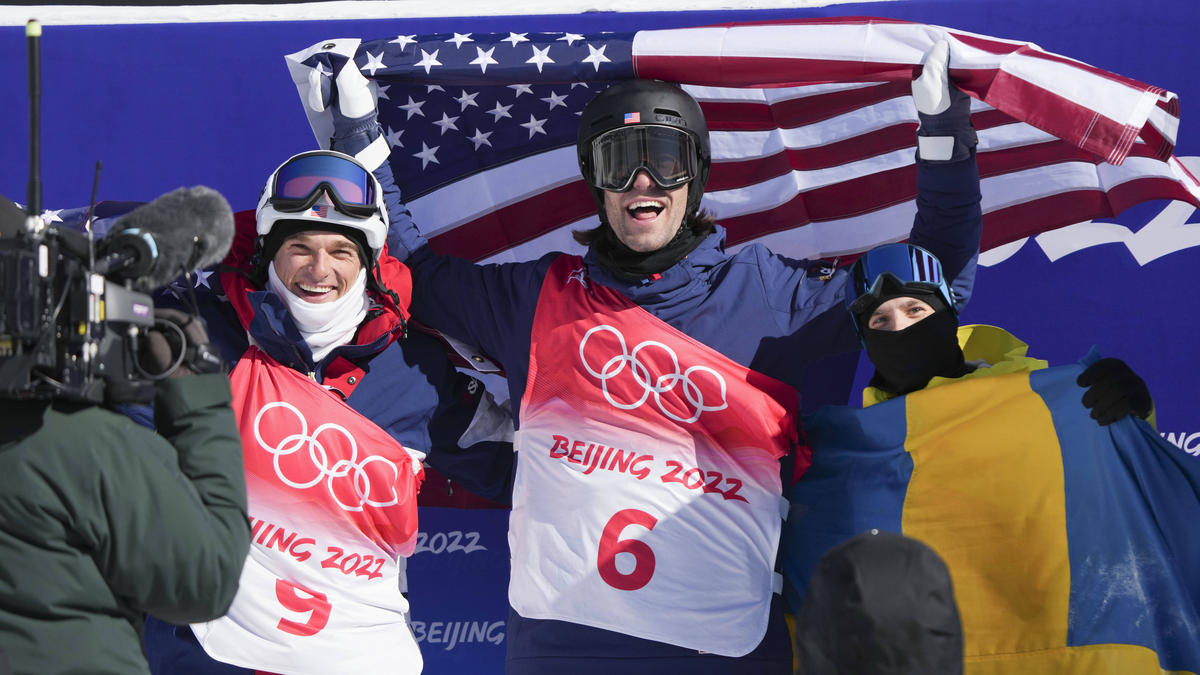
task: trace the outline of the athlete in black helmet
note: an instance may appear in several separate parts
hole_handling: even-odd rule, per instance
[[[634,79],[603,90],[582,112],[577,148],[581,173],[597,199],[598,225],[575,235],[587,247],[582,256],[552,253],[530,262],[483,265],[433,253],[394,193],[394,179],[381,155],[375,173],[391,198],[389,251],[408,262],[415,276],[414,316],[445,333],[480,347],[503,366],[508,381],[520,452],[508,531],[512,560],[506,642],[509,673],[609,672],[791,673],[791,651],[773,568],[779,532],[779,498],[793,471],[779,472],[795,441],[799,391],[807,377],[816,382],[803,393],[849,389],[849,383],[804,372],[818,358],[860,349],[857,333],[845,310],[846,273],[825,274],[823,264],[780,257],[758,244],[727,253],[724,229],[705,216],[701,202],[711,160],[707,127],[698,103],[677,84]],[[940,255],[957,303],[968,295],[980,236],[980,198],[968,97],[948,86],[947,51],[930,54],[916,99],[921,122],[918,167],[919,213],[910,239]],[[350,113],[343,101],[369,99],[366,80],[350,89],[338,74],[333,148],[354,154],[373,145],[387,149],[373,111]],[[793,459],[801,472],[808,458]]]
[[[581,172],[597,202],[600,225],[590,230],[575,232],[576,241],[592,248],[604,266],[623,277],[637,279],[665,270],[681,259],[714,231],[714,222],[699,210],[711,163],[707,125],[698,103],[678,85],[654,80],[629,80],[614,85],[598,94],[583,111],[578,132],[577,153]]]

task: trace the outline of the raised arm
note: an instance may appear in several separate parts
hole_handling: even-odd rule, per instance
[[[544,270],[549,265],[550,257],[535,264],[477,265],[464,259],[434,253],[406,207],[387,160],[390,150],[378,123],[374,97],[361,73],[350,62],[336,72],[330,105],[335,129],[331,148],[353,155],[373,171],[383,188],[390,221],[387,252],[406,263],[413,272],[413,315],[421,322],[453,337],[479,347],[510,369],[514,368],[513,359],[527,359],[527,344],[514,344],[513,336],[527,336]]]
[[[959,309],[965,304],[972,292],[982,230],[981,196],[975,148],[977,141],[970,119],[970,98],[948,80],[949,45],[943,39],[927,53],[922,75],[913,82],[913,95],[920,121],[918,133],[918,181],[917,212],[909,241],[930,251],[938,257]]]

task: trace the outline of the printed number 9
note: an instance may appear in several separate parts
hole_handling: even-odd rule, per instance
[[[322,630],[328,622],[332,607],[328,601],[326,595],[277,578],[275,585],[276,596],[282,606],[289,611],[302,614],[311,613],[306,622],[302,623],[285,618],[280,619],[277,628],[284,632],[299,636],[311,636]]]
[[[646,543],[633,539],[618,539],[628,525],[639,525],[651,531],[657,523],[657,519],[649,514],[636,509],[626,509],[616,513],[605,526],[599,543],[598,560],[598,570],[601,577],[607,584],[619,590],[634,591],[646,586],[654,573],[656,561],[653,551]],[[628,573],[622,573],[617,569],[615,559],[618,553],[629,553],[635,558],[635,567]]]

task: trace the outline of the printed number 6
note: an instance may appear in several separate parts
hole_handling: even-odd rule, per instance
[[[302,623],[285,618],[280,619],[277,628],[284,632],[299,636],[311,636],[322,630],[328,622],[332,607],[328,601],[326,595],[277,578],[275,585],[276,596],[283,607],[290,611],[302,614],[311,613],[307,621]]]
[[[598,560],[598,570],[602,579],[609,585],[619,590],[631,591],[640,589],[648,584],[654,572],[656,563],[653,551],[646,543],[633,539],[618,539],[628,525],[639,525],[651,531],[657,523],[657,519],[649,514],[636,509],[626,509],[616,513],[605,526],[599,543]],[[618,553],[630,553],[635,559],[634,569],[628,573],[622,573],[617,569],[615,559]]]

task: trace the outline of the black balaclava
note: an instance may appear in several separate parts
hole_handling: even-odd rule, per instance
[[[620,241],[606,221],[597,239],[591,246],[599,263],[614,274],[617,278],[627,282],[635,282],[664,271],[680,261],[700,244],[706,236],[690,226],[691,218],[685,218],[675,236],[661,248],[647,252],[635,252]]]
[[[911,292],[908,297],[915,297],[931,304],[937,311],[900,331],[889,331],[864,328],[862,334],[866,351],[876,370],[869,384],[893,395],[902,395],[922,389],[935,376],[954,378],[970,373],[974,369],[966,363],[957,339],[958,320],[955,313],[934,297]],[[873,309],[863,312],[860,318],[864,327]]]

